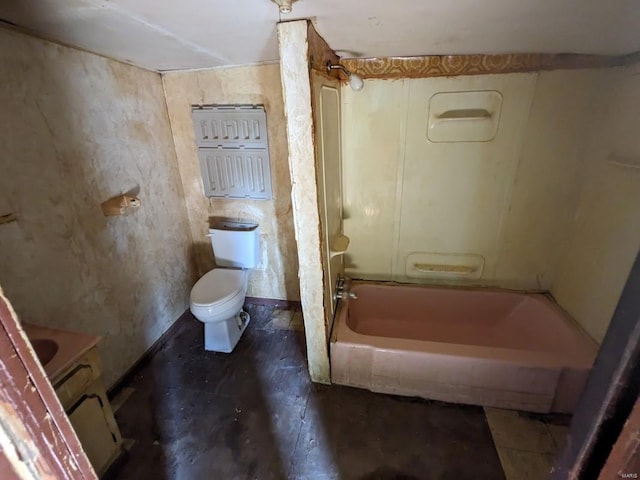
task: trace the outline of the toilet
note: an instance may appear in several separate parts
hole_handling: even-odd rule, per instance
[[[249,314],[242,310],[247,290],[248,269],[256,267],[259,257],[259,242],[258,225],[252,223],[220,222],[211,226],[209,233],[217,266],[198,280],[191,290],[190,299],[190,310],[195,317],[204,324],[204,350],[228,353],[232,352],[250,321]]]

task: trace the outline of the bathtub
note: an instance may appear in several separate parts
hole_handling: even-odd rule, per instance
[[[330,346],[332,383],[364,388],[372,391],[459,403],[508,408],[541,413],[556,412],[571,413],[583,389],[597,351],[597,345],[546,295],[496,290],[417,286],[353,281],[350,286],[358,298],[341,301],[337,308]]]

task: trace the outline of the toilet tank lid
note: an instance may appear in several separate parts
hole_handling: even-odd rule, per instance
[[[197,281],[191,291],[190,299],[192,305],[208,305],[222,303],[238,295],[244,289],[246,272],[242,270],[215,268],[207,273]]]
[[[216,230],[241,231],[252,231],[258,228],[258,224],[254,223],[242,222],[233,222],[225,221],[223,222],[217,222],[212,224],[209,230],[210,232]]]

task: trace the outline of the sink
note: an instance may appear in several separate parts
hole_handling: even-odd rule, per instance
[[[58,345],[55,341],[48,339],[36,339],[31,341],[33,347],[42,365],[45,365],[53,359],[58,350]]]

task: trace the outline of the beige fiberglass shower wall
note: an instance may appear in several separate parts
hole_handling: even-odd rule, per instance
[[[560,268],[566,250],[590,277],[598,276],[600,270],[584,266],[607,262],[607,254],[593,245],[597,240],[579,238],[591,228],[573,228],[577,210],[583,218],[575,223],[594,226],[585,218],[595,205],[585,205],[598,189],[595,180],[584,182],[592,170],[587,159],[595,148],[585,139],[600,138],[603,143],[597,151],[618,152],[598,131],[604,114],[613,125],[625,117],[609,110],[612,83],[627,69],[582,70],[395,80],[368,80],[362,93],[343,89],[343,165],[345,233],[352,240],[346,260],[346,273],[356,278],[391,280],[420,283],[454,283],[524,289],[554,290],[560,301],[598,341],[603,335],[587,325],[580,307],[569,308],[569,297],[584,310],[588,296],[600,293],[577,285],[586,283]],[[606,281],[616,285],[605,289],[608,305],[616,302],[638,246],[637,222],[628,217],[633,211],[638,218],[639,202],[627,183],[637,181],[637,169],[630,167],[623,194],[626,201],[610,206],[609,211],[618,208],[612,236],[622,235],[618,245],[624,252]],[[556,277],[570,279],[571,288],[553,288]],[[600,312],[601,319],[590,323],[607,324],[611,313]],[[631,159],[638,153],[627,148],[617,155]],[[611,241],[605,250],[611,252],[616,241]],[[564,269],[577,271],[575,265]],[[479,92],[477,98],[467,92]]]
[[[327,337],[330,333],[336,306],[335,289],[338,276],[344,275],[343,253],[349,240],[343,235],[341,139],[340,81],[315,71],[311,71],[311,90],[315,129],[316,165],[318,172],[318,201],[321,223],[321,239],[323,266],[325,274],[324,302],[327,318],[326,325]]]
[[[581,137],[578,153],[582,170],[582,184],[579,203],[574,216],[574,221],[569,224],[569,237],[558,266],[556,277],[551,289],[553,296],[598,342],[602,341],[635,258],[640,248],[640,136],[637,129],[640,124],[640,65],[636,64],[622,68],[609,69],[602,75],[598,90],[602,94],[593,97],[591,123],[585,135]]]
[[[364,90],[358,94],[344,93],[345,214],[345,232],[352,240],[347,263],[347,272],[356,277],[404,281],[448,281],[522,288],[549,288],[554,259],[547,257],[560,224],[570,218],[577,191],[564,191],[564,185],[550,185],[546,198],[532,208],[521,199],[548,177],[570,178],[576,174],[577,164],[572,152],[579,128],[562,126],[579,124],[591,92],[591,80],[567,71],[568,79],[553,73],[541,80],[538,73],[486,75],[390,81],[368,81]],[[475,110],[486,110],[492,118],[445,118],[442,123],[457,124],[473,133],[491,122],[488,133],[478,141],[467,141],[465,130],[439,141],[430,140],[434,113],[437,109],[473,115]],[[476,108],[482,100],[464,97],[465,92],[490,92],[495,96],[487,107]],[[565,105],[537,104],[546,91],[557,92]],[[544,108],[551,125],[541,121],[530,124],[530,113],[537,108]],[[544,151],[550,129],[564,128],[561,138],[552,138],[553,147]],[[530,161],[538,166],[525,174],[521,170]],[[568,99],[567,79],[576,93]],[[524,145],[534,153],[522,159]],[[532,218],[542,217],[542,225],[532,225]],[[433,104],[445,93],[444,106]],[[519,236],[523,239],[518,245],[514,238]]]

